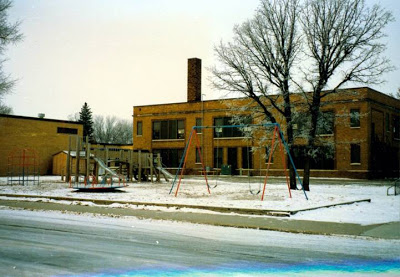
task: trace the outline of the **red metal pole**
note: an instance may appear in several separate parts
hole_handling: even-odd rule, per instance
[[[187,150],[186,151],[185,159],[184,160],[184,164],[183,164],[180,176],[178,183],[178,185],[175,193],[175,197],[177,196],[181,181],[184,171],[187,160],[188,155],[190,148],[193,136],[193,133],[190,137],[190,138]],[[193,129],[192,132],[194,131]]]
[[[287,184],[290,198],[292,198],[291,193],[289,181],[289,177],[288,176],[286,164],[283,148],[282,144],[282,140],[280,136],[281,133],[279,132],[278,134],[280,150],[283,164],[284,165],[284,169],[286,177]]]
[[[208,193],[211,194],[210,189],[210,185],[209,187],[207,175],[205,168],[200,149],[200,143],[198,138],[197,131],[195,131],[197,145],[197,149],[200,159],[202,166],[203,172],[205,179],[207,187]]]

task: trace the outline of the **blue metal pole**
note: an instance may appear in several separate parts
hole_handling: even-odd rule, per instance
[[[279,124],[277,125],[278,127],[279,133],[284,144],[284,146],[286,150],[291,163],[295,171],[296,177],[297,175],[298,180],[301,185],[303,192],[305,196],[306,200],[308,200],[308,198],[303,186],[301,179],[294,164],[293,160],[290,153],[289,149],[285,140],[282,132],[280,128]]]

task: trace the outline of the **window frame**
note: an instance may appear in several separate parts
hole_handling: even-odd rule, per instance
[[[213,120],[214,126],[215,126],[213,134],[213,138],[216,139],[227,138],[229,139],[244,138],[247,136],[237,127],[231,127],[227,128],[217,127],[220,126],[231,126],[236,125],[231,123],[232,119],[232,117],[226,116],[221,116],[219,117],[214,117]],[[251,125],[252,123],[252,117],[250,116],[242,116],[244,117],[244,121],[243,125]]]
[[[242,147],[242,168],[245,169],[254,169],[254,168],[253,161],[254,163],[252,147],[250,146],[244,146],[246,147]],[[250,166],[249,168],[246,166]]]
[[[76,135],[78,134],[78,130],[77,128],[61,127],[57,127],[57,134],[63,134],[72,135]]]
[[[265,164],[268,164],[269,162],[269,157],[271,149],[271,146],[268,145],[264,147],[265,151]],[[273,164],[274,162],[274,153],[273,151],[270,164]]]
[[[326,131],[325,129],[327,128],[320,128],[322,127],[317,125],[317,127],[316,132],[317,136],[332,136],[334,135],[335,127],[335,114],[334,110],[328,110],[324,111],[321,111],[321,116],[325,117],[327,114],[331,114],[330,118],[331,122],[329,128],[332,130],[327,130],[327,132],[324,131]]]
[[[203,126],[203,119],[201,118],[196,118],[195,121],[195,126]],[[201,128],[197,128],[196,130],[197,134],[202,134],[202,130],[204,129]],[[198,121],[200,121],[200,125],[198,125]]]
[[[385,130],[386,132],[390,132],[390,115],[391,114],[387,113],[385,115]]]
[[[141,121],[137,121],[136,128],[136,135],[138,136],[142,136],[143,134],[143,122]]]
[[[361,119],[360,121],[361,116],[360,109],[358,108],[353,108],[355,109],[350,109],[350,128],[361,128]],[[353,112],[354,112],[358,114],[358,117],[354,116],[353,117]],[[357,121],[354,121],[355,120]]]
[[[162,164],[166,166],[168,168],[178,168],[183,154],[184,150],[183,148],[156,148],[158,149],[153,149],[153,153],[157,155],[159,152],[162,162]]]
[[[400,115],[392,115],[392,124],[393,136],[393,140],[400,140]]]
[[[160,120],[153,120],[152,123],[152,140],[184,140],[185,138],[185,120],[183,119],[164,119]]]
[[[223,147],[214,147],[213,150],[213,167],[215,168],[222,168],[223,160],[223,151],[224,153]],[[219,152],[221,153],[216,153]],[[220,160],[220,164],[219,162]],[[219,164],[219,167],[218,166]]]
[[[359,143],[351,143],[350,146],[350,164],[353,165],[360,165],[361,163],[361,144]],[[355,157],[356,154],[359,157]],[[355,151],[357,152],[352,152]],[[356,158],[355,160],[353,159]]]

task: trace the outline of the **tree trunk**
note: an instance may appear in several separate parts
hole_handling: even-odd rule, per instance
[[[291,190],[295,190],[297,189],[296,178],[296,174],[294,169],[291,163],[289,161],[289,170],[290,184],[290,188]]]
[[[310,179],[310,156],[306,155],[304,163],[304,167],[303,182],[303,187],[305,191],[310,191],[309,181]]]
[[[284,86],[283,99],[284,97],[285,106],[284,111],[286,122],[286,128],[288,148],[290,156],[293,157],[292,144],[293,146],[294,138],[292,120],[292,114],[290,101],[289,86],[288,82],[285,82]],[[297,189],[296,178],[296,174],[293,166],[291,162],[289,157],[287,163],[288,164],[290,183],[290,189],[295,190]]]
[[[304,167],[303,182],[303,186],[304,190],[309,191],[310,189],[309,184],[310,186],[310,171],[311,159],[312,157],[310,156],[311,150],[313,150],[315,145],[315,141],[317,130],[317,125],[320,107],[320,101],[321,101],[320,97],[321,86],[319,86],[320,89],[317,89],[313,94],[313,100],[311,108],[310,106],[311,120],[311,124],[308,136],[308,143],[306,147],[306,151]]]

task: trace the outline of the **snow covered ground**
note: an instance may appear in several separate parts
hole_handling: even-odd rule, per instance
[[[197,177],[186,177],[181,183],[177,197],[174,196],[177,184],[170,195],[171,182],[152,183],[148,182],[138,183],[130,183],[128,187],[120,189],[115,192],[78,192],[70,188],[68,184],[62,182],[59,176],[45,176],[40,178],[40,185],[19,185],[7,186],[7,178],[0,178],[0,194],[19,194],[41,196],[58,196],[91,199],[102,199],[120,201],[129,201],[153,203],[181,204],[269,210],[294,211],[313,208],[366,199],[370,198],[371,202],[364,202],[299,212],[289,218],[294,219],[301,219],[319,221],[344,222],[364,224],[370,224],[400,221],[400,196],[386,196],[389,182],[360,182],[356,180],[337,180],[331,179],[317,180],[316,184],[310,183],[311,191],[307,193],[308,201],[302,190],[291,191],[292,197],[290,198],[285,180],[277,178],[270,181],[266,187],[264,201],[261,201],[261,193],[252,195],[263,188],[263,179],[256,177],[250,179],[238,177],[227,177],[210,180],[211,194],[209,194],[204,179]]]

